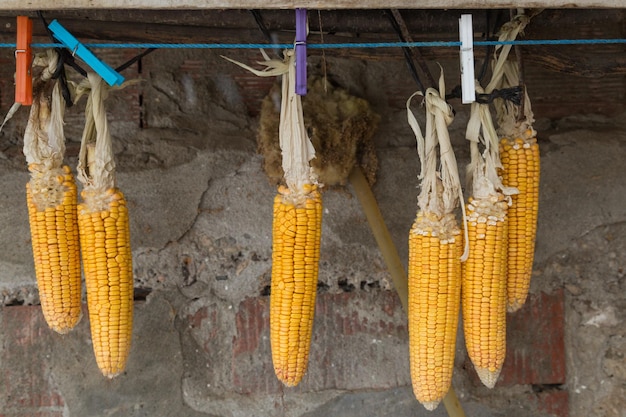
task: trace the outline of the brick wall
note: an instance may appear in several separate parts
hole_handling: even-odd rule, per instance
[[[408,353],[406,319],[396,295],[388,291],[370,293],[356,291],[342,294],[319,294],[317,306],[309,369],[302,383],[294,390],[298,393],[313,393],[328,390],[381,390],[410,384],[406,360]],[[59,350],[67,345],[74,352],[79,368],[70,364],[63,365],[75,371],[81,369],[90,375],[88,384],[93,384],[93,374],[104,389],[107,382],[97,377],[90,350],[87,317],[70,336],[59,336],[48,330],[38,306],[19,306],[0,309],[3,345],[0,349],[0,385],[4,390],[0,398],[0,417],[63,417],[64,400],[50,372],[62,372],[59,364],[54,362]],[[198,379],[209,392],[227,392],[255,397],[281,394],[285,390],[273,375],[269,345],[269,297],[246,298],[235,310],[233,339],[225,337],[218,325],[229,312],[220,304],[210,304],[201,307],[191,314],[180,318],[182,333],[191,335],[197,342],[193,357],[206,359],[204,366],[187,370],[187,378]],[[541,293],[531,297],[524,308],[508,317],[507,358],[498,385],[488,394],[496,397],[506,394],[508,388],[518,392],[531,385],[532,391],[526,395],[527,406],[554,417],[568,417],[568,392],[562,389],[565,379],[563,290],[550,294]],[[165,341],[153,340],[146,327],[138,325],[134,351]],[[153,361],[134,356],[129,373],[148,372]],[[477,390],[482,389],[471,365],[467,363],[454,371],[464,379],[469,374]],[[136,319],[140,325],[151,314],[150,307],[139,302],[136,307]],[[230,375],[223,375],[219,369],[230,370]],[[166,316],[151,318],[167,322]],[[140,355],[151,356],[152,352],[142,351]],[[125,376],[116,382],[126,383]],[[170,337],[178,338],[177,333],[170,333]]]

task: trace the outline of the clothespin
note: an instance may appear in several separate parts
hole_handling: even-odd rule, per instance
[[[459,20],[459,31],[461,44],[460,49],[461,86],[462,92],[462,104],[468,104],[475,101],[475,85],[474,64],[473,41],[473,33],[472,14],[463,14]]]
[[[67,47],[72,53],[72,55],[76,55],[88,65],[106,81],[111,86],[120,85],[124,82],[124,77],[108,65],[99,59],[86,47],[80,42],[56,20],[53,20],[48,26],[54,37],[56,39]]]
[[[296,37],[295,41],[296,77],[295,93],[299,95],[306,95],[307,91],[307,71],[306,67],[307,63],[306,39],[307,35],[307,10],[304,8],[296,8]]]
[[[31,105],[33,100],[32,93],[32,80],[31,67],[33,59],[31,46],[32,40],[32,22],[30,18],[26,16],[17,16],[17,38],[15,54],[16,62],[15,89],[15,102],[24,105]]]

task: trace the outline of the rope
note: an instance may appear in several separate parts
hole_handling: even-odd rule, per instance
[[[152,48],[165,49],[252,49],[275,48],[288,49],[293,47],[293,43],[265,44],[258,43],[242,44],[200,43],[177,44],[173,43],[85,43],[84,45],[89,48],[134,49]],[[422,42],[387,42],[365,43],[333,43],[307,44],[307,48],[314,49],[336,49],[359,48],[391,48],[414,47],[458,47],[462,45],[459,41],[426,41]],[[526,40],[504,41],[491,40],[485,41],[475,41],[474,46],[520,45],[524,46],[537,45],[582,45],[605,44],[626,44],[626,39],[558,39],[554,40]],[[31,46],[37,48],[48,48],[65,47],[59,43],[32,43]],[[0,48],[16,48],[16,43],[0,43]]]

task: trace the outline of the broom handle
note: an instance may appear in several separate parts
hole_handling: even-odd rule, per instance
[[[349,176],[349,180],[362,207],[388,269],[404,310],[408,312],[408,282],[406,272],[385,223],[376,200],[366,179],[360,167],[356,165],[351,172]],[[452,386],[444,398],[443,403],[449,416],[452,417],[465,417],[465,414],[459,402],[453,387]]]

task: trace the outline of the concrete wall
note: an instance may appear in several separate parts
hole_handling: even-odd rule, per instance
[[[318,299],[309,371],[298,388],[283,388],[273,375],[269,348],[267,288],[271,269],[271,204],[275,192],[262,171],[255,138],[259,102],[271,85],[271,80],[260,81],[206,51],[156,51],[126,73],[144,80],[138,87],[114,93],[109,103],[120,185],[129,200],[136,293],[133,345],[126,373],[110,381],[99,375],[91,348],[87,315],[71,334],[60,336],[47,329],[39,310],[23,191],[28,178],[20,148],[26,110],[0,134],[0,231],[0,295],[0,416],[382,416],[444,416],[443,406],[429,414],[413,398],[410,386],[406,319],[362,211],[350,186],[325,191]],[[531,300],[522,311],[509,316],[508,357],[500,382],[492,391],[480,386],[459,336],[454,384],[467,416],[623,416],[626,380],[624,335],[626,240],[626,129],[621,117],[590,115],[551,119],[537,115],[542,159],[542,177],[539,226]],[[328,59],[328,74],[339,84],[369,101],[383,119],[375,140],[381,168],[373,190],[405,265],[407,254],[407,234],[416,210],[418,160],[402,104],[415,89],[402,61],[375,62]],[[74,167],[80,138],[82,102],[67,115],[68,161]],[[450,130],[461,167],[469,156],[463,136],[467,110],[455,102],[457,116]],[[3,111],[10,105],[12,91],[3,72],[0,99]],[[449,88],[455,83],[457,70],[453,63],[445,63]],[[249,62],[260,58],[255,52],[228,55]],[[106,58],[114,64],[127,58],[112,53]],[[554,102],[560,113],[567,102]],[[553,73],[556,84],[564,81]]]

